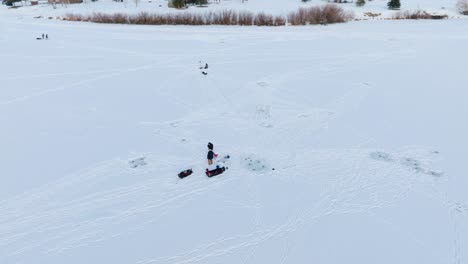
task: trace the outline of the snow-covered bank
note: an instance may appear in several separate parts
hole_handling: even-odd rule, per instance
[[[9,14],[15,14],[26,18],[39,17],[47,18],[50,17],[63,17],[68,13],[87,15],[98,12],[112,14],[116,13],[135,14],[142,12],[146,12],[158,14],[191,12],[192,13],[204,13],[210,11],[215,11],[230,10],[242,12],[247,11],[258,13],[263,12],[277,16],[285,16],[301,7],[309,7],[328,4],[328,1],[314,0],[305,3],[299,0],[251,0],[243,2],[242,0],[223,0],[218,3],[212,3],[205,7],[192,6],[184,10],[179,10],[167,7],[167,0],[161,0],[139,1],[136,6],[135,1],[126,0],[122,2],[117,2],[110,0],[100,0],[95,2],[85,1],[81,4],[63,5],[57,5],[55,9],[50,5],[29,6],[16,9],[8,9],[4,6],[0,6],[0,15]],[[447,15],[451,18],[467,18],[456,11],[456,4],[457,0],[403,0],[402,3],[401,11],[415,11],[420,10],[435,14]],[[358,7],[353,3],[337,4],[348,11],[354,12],[357,18],[366,19],[371,19],[365,13],[381,14],[374,19],[382,19],[392,17],[397,11],[387,10],[387,4],[388,0],[374,0],[368,1],[364,7]]]
[[[465,263],[468,259],[468,202],[465,160],[468,155],[468,126],[464,119],[468,113],[465,69],[468,25],[465,20],[427,21],[366,21],[323,27],[244,28],[238,27],[167,27],[102,25],[0,16],[0,122],[1,167],[0,175],[0,263],[313,263]],[[215,151],[233,154],[230,170],[219,177],[210,179],[203,175],[207,141],[215,142]],[[247,157],[276,170],[254,171],[244,162]],[[128,166],[128,159],[145,156],[148,164],[134,170]],[[194,167],[196,173],[180,181],[175,174],[188,166]],[[208,75],[201,75],[199,62],[209,64]],[[49,40],[35,40],[42,33],[49,34]]]

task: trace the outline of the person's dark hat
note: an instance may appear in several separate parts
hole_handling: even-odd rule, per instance
[[[213,144],[210,142],[208,142],[208,149],[213,149]]]

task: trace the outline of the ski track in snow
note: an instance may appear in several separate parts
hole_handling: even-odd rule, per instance
[[[162,180],[158,179],[145,181],[141,183],[131,185],[93,193],[72,200],[59,203],[53,201],[53,196],[61,192],[65,192],[74,187],[83,185],[92,186],[101,181],[117,177],[131,177],[134,171],[125,167],[123,160],[112,160],[83,173],[79,173],[43,187],[13,199],[3,201],[0,208],[4,213],[0,219],[0,246],[9,246],[17,244],[22,246],[11,252],[11,256],[19,253],[59,241],[58,246],[48,248],[49,252],[59,252],[102,240],[102,234],[109,225],[116,225],[147,212],[162,208],[169,210],[172,203],[181,199],[201,194],[208,189],[216,186],[224,181],[230,181],[230,178],[219,178],[223,180],[214,182],[198,181],[188,185],[183,193],[172,188],[160,193],[154,193],[153,187],[161,184]],[[134,204],[123,210],[109,213],[112,215],[92,218],[93,211],[100,210],[105,211],[117,202],[131,200]],[[89,215],[89,219],[77,222],[63,220],[76,215]],[[47,208],[38,207],[38,201],[48,202]],[[49,234],[39,239],[29,239],[38,234]],[[122,171],[118,173],[113,173],[118,166]],[[79,242],[87,239],[86,243]]]
[[[403,199],[412,189],[417,175],[411,172],[400,173],[406,169],[399,165],[392,166],[383,172],[376,171],[371,174],[364,168],[369,165],[361,162],[362,156],[353,152],[359,152],[361,151],[350,151],[340,158],[347,161],[355,160],[347,172],[341,177],[334,180],[334,185],[329,186],[328,190],[320,194],[321,199],[313,204],[310,208],[302,208],[292,216],[284,223],[265,229],[256,228],[254,232],[236,236],[225,238],[202,245],[192,250],[173,256],[144,260],[138,262],[139,264],[160,263],[203,263],[210,258],[222,256],[228,254],[233,254],[256,247],[269,240],[287,236],[289,234],[300,230],[304,225],[312,223],[320,218],[336,214],[341,214],[360,213],[374,210],[374,209],[392,206]],[[392,200],[386,201],[379,201],[377,197],[378,192],[382,190],[395,192]],[[368,194],[371,198],[370,203],[363,203],[356,201],[361,194]],[[338,151],[331,152],[320,152],[318,156],[324,156],[326,161]],[[380,185],[386,182],[391,184],[390,177],[395,177],[391,180],[398,180],[394,186],[390,186]],[[379,179],[369,179],[369,176],[383,177]]]
[[[163,63],[153,63],[149,64],[122,70],[108,71],[111,73],[105,74],[100,74],[95,77],[83,80],[78,81],[73,83],[58,87],[50,89],[48,89],[22,96],[11,99],[10,100],[0,101],[0,105],[8,105],[46,95],[50,93],[62,91],[73,88],[88,85],[94,82],[101,80],[107,79],[126,74],[133,72],[139,72],[137,71],[147,70],[157,66],[161,66]],[[87,74],[87,72],[84,72],[80,74]]]
[[[129,168],[126,160],[116,159],[108,161],[59,180],[14,198],[2,201],[0,208],[3,213],[0,217],[0,246],[15,247],[10,253],[4,254],[3,258],[15,256],[36,249],[44,250],[51,254],[56,254],[79,247],[84,247],[130,233],[158,219],[163,214],[169,214],[171,210],[189,200],[221,186],[246,182],[250,204],[244,204],[237,201],[226,201],[234,206],[250,210],[257,210],[264,205],[259,203],[258,191],[252,189],[256,176],[251,174],[246,180],[234,173],[208,182],[206,178],[194,177],[187,181],[182,181],[176,186],[172,180],[166,177],[158,177],[128,185],[93,192],[63,201],[55,201],[54,196],[80,186],[96,186],[107,180],[131,177],[136,174],[172,175],[171,165],[162,165],[156,174],[153,165],[159,163],[160,159],[147,155],[148,165],[133,169]],[[155,263],[202,263],[207,259],[251,250],[249,259],[255,255],[255,248],[272,239],[284,238],[323,217],[339,214],[361,213],[393,206],[404,198],[414,188],[415,182],[421,174],[411,170],[402,164],[372,159],[369,155],[370,151],[356,150],[327,150],[297,154],[305,163],[296,165],[294,178],[286,176],[287,171],[274,171],[263,176],[288,183],[301,184],[313,184],[301,175],[311,168],[311,173],[318,175],[328,169],[327,161],[333,160],[345,163],[346,170],[335,176],[323,190],[318,201],[311,202],[309,207],[298,207],[295,214],[289,216],[286,222],[266,227],[262,225],[258,213],[253,214],[250,232],[230,237],[223,237],[216,241],[201,245],[191,250],[178,255],[141,260],[140,264]],[[125,230],[111,235],[105,232],[112,226],[117,226],[129,221],[140,222],[134,230]],[[124,209],[113,211],[111,206],[120,201],[130,202]],[[454,241],[456,246],[455,257],[459,259],[459,238]],[[72,221],[76,215],[89,216],[79,221]],[[316,165],[310,168],[309,159],[314,159]],[[92,217],[96,212],[105,212],[103,216]],[[167,186],[165,190],[155,191],[159,186]],[[151,218],[142,217],[151,211]]]

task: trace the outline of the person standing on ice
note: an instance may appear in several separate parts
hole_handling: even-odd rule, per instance
[[[207,156],[208,164],[209,166],[213,165],[213,160],[217,155],[214,153],[213,148],[214,147],[212,143],[210,141],[207,146],[208,148],[208,152]]]
[[[218,165],[213,163],[213,159],[216,159],[218,155],[213,151],[213,144],[210,142],[209,141],[207,148],[208,146],[208,152],[207,157],[208,163],[208,167],[205,172],[207,176],[211,177],[221,173],[224,171],[224,167],[221,172],[216,173],[216,171],[220,169]]]

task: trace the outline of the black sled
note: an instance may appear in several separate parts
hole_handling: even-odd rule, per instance
[[[185,170],[179,173],[178,176],[181,180],[182,179],[192,174],[193,173],[192,169],[187,169],[189,170]]]
[[[226,167],[221,167],[210,171],[207,169],[206,168],[206,172],[205,172],[208,177],[212,177],[223,173],[226,169],[229,169]]]

